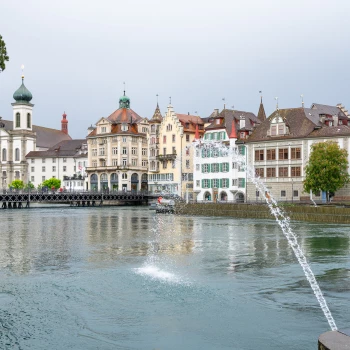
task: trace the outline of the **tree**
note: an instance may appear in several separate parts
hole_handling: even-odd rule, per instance
[[[13,180],[8,186],[10,187],[8,188],[19,189],[23,189],[24,187],[24,182],[21,180],[16,179],[18,180]]]
[[[5,62],[9,61],[9,56],[7,54],[6,46],[4,40],[3,42],[2,37],[0,34],[0,72],[4,71],[6,67]]]
[[[330,192],[334,192],[341,188],[350,181],[350,178],[347,170],[348,166],[348,154],[345,149],[341,149],[337,143],[333,141],[327,141],[314,144],[311,147],[311,152],[309,160],[305,168],[305,173],[306,177],[304,181],[304,189],[307,193],[311,190],[314,192],[320,191],[325,191],[327,195],[327,203],[329,200],[329,196]]]
[[[46,180],[42,183],[42,187],[46,186],[47,187],[50,189],[54,188],[56,189],[60,188],[61,184],[61,180],[55,178],[51,178]]]
[[[24,189],[26,189],[26,190],[35,188],[33,184],[30,182],[27,183],[29,184],[24,185]]]

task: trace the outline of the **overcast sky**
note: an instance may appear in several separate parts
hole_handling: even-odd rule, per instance
[[[208,1],[204,0],[130,0],[126,1],[110,0],[71,0],[49,1],[45,0],[15,1],[0,0],[0,33],[5,41],[10,59],[4,72],[0,74],[0,115],[5,119],[12,119],[13,92],[21,85],[21,64],[25,65],[25,85],[32,92],[34,105],[33,124],[60,129],[61,114],[66,111],[69,122],[69,133],[74,138],[86,137],[88,126],[109,115],[118,108],[118,101],[123,92],[123,82],[126,81],[126,94],[131,98],[131,108],[142,117],[151,118],[156,106],[156,94],[159,94],[159,104],[163,115],[171,96],[173,108],[179,113],[196,113],[205,118],[216,108],[223,108],[223,97],[228,107],[257,113],[260,101],[259,90],[263,90],[263,99],[267,116],[273,112],[278,96],[280,108],[301,106],[301,93],[307,107],[313,102],[335,105],[340,102],[350,109],[350,99],[348,83],[350,79],[349,58],[350,33],[348,19],[350,0],[292,0],[225,0]]]

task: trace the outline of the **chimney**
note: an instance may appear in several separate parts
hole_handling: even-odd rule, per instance
[[[68,135],[68,120],[66,119],[66,115],[67,116],[65,112],[64,112],[62,116],[64,118],[61,121],[61,131],[66,134]]]
[[[219,113],[219,109],[214,109],[214,116],[217,116]]]

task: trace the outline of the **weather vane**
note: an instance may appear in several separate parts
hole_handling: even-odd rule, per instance
[[[22,75],[22,79],[24,79],[24,64],[21,65]]]
[[[158,103],[158,96],[160,95],[156,94],[157,100],[157,105]]]
[[[279,109],[278,104],[278,97],[275,97],[276,103],[276,110],[278,110]]]
[[[169,98],[169,103],[171,106],[171,95]]]
[[[300,95],[302,102],[302,107],[304,107],[304,103],[303,96],[304,98],[303,94]]]
[[[125,95],[125,82],[123,82],[124,88],[124,97]]]

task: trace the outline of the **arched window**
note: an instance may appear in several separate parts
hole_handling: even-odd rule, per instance
[[[31,116],[29,112],[27,115],[27,128],[31,128]]]
[[[20,161],[20,152],[19,148],[16,148],[15,151],[15,161]]]
[[[16,113],[16,127],[20,127],[20,113],[18,113],[20,112]]]
[[[4,148],[3,147],[2,154],[2,161],[7,161],[7,150]]]

